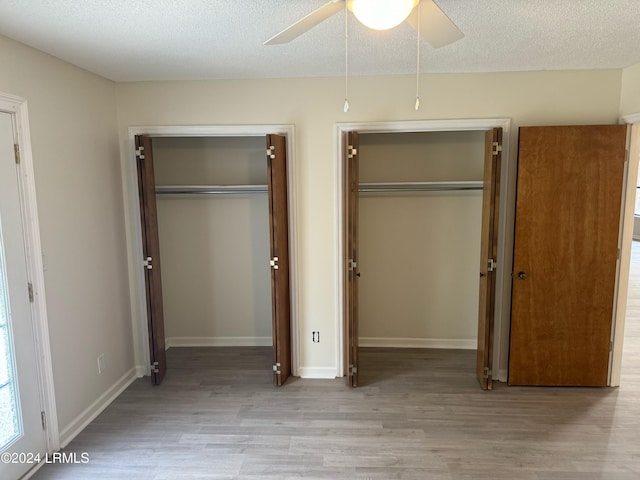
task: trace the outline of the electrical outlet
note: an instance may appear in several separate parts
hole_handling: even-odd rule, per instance
[[[105,362],[104,353],[102,353],[97,357],[98,369],[98,373],[100,374],[104,371],[105,367]]]
[[[320,342],[320,338],[319,331],[313,331],[312,334],[312,339],[314,343],[318,343]]]

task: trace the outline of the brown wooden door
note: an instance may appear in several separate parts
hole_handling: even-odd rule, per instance
[[[345,147],[343,160],[344,172],[344,216],[345,220],[344,271],[344,285],[345,369],[344,373],[347,377],[349,384],[355,388],[358,384],[358,289],[357,280],[359,276],[358,265],[358,157],[359,144],[357,132],[346,132],[344,140]]]
[[[165,376],[166,370],[166,358],[163,311],[159,240],[155,191],[155,183],[153,162],[152,141],[149,136],[136,136],[135,138],[141,220],[142,240],[144,263],[146,294],[151,370],[151,380],[154,385],[159,385]]]
[[[509,383],[515,385],[606,386],[607,382],[615,290],[619,227],[625,162],[626,126],[620,125],[597,126],[520,127],[513,273]]]
[[[477,375],[482,389],[492,389],[493,342],[496,276],[496,266],[498,231],[498,221],[502,135],[502,128],[496,128],[486,132],[483,187],[481,240],[479,303],[477,354]]]
[[[271,264],[272,308],[273,362],[273,383],[278,386],[283,385],[291,373],[290,308],[289,263],[287,189],[286,156],[286,137],[278,135],[267,135],[268,186],[269,198],[270,240]]]

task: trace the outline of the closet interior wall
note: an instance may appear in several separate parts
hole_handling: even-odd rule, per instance
[[[166,346],[231,346],[272,345],[268,195],[266,190],[267,174],[264,136],[258,137],[239,137],[153,138],[156,187],[175,186],[264,185],[264,191],[248,193],[202,194],[190,193],[157,195],[158,222],[163,280],[163,292]]]
[[[381,193],[360,193],[359,198],[359,338],[360,346],[463,348],[476,349],[479,289],[479,269],[484,151],[484,131],[456,132],[377,133],[360,135],[359,183],[424,182],[479,182],[479,189]]]

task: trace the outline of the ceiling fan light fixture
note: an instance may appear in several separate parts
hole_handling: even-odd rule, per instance
[[[372,29],[379,30],[385,30],[390,29],[398,25],[407,18],[419,0],[351,0],[350,9],[361,23]]]

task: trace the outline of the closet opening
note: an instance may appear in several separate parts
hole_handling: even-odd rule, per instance
[[[257,376],[281,386],[292,372],[288,189],[287,174],[287,138],[281,134],[238,136],[135,136],[150,356],[152,384],[160,384],[167,369],[178,368],[185,362],[195,362],[215,369],[221,358],[235,358],[224,362],[232,379],[234,362],[251,365]]]
[[[344,373],[352,386],[399,374],[404,362],[421,362],[436,375],[446,374],[447,365],[467,364],[470,377],[477,376],[482,388],[492,389],[493,337],[495,304],[500,176],[502,152],[502,129],[489,130],[370,132],[346,132],[343,141],[344,292]]]

